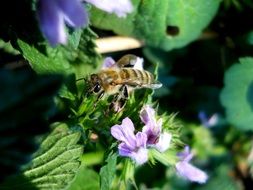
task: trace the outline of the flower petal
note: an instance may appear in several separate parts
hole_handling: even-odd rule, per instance
[[[87,2],[91,4],[92,4],[98,8],[110,13],[114,13],[119,17],[125,17],[127,13],[129,13],[133,11],[133,7],[131,1],[129,0],[120,0],[116,1],[108,0],[84,0]]]
[[[155,110],[150,106],[147,105],[143,107],[140,113],[140,117],[142,121],[144,124],[148,124],[150,122],[155,123],[156,119],[155,118]]]
[[[208,177],[206,173],[192,165],[187,162],[183,161],[176,163],[176,168],[179,175],[191,181],[197,182],[200,183],[205,183],[207,181]]]
[[[177,155],[181,161],[185,161],[188,162],[193,158],[193,154],[190,152],[190,147],[189,146],[185,146],[184,151],[177,154]]]
[[[205,112],[201,111],[202,112],[199,112],[198,116],[203,126],[207,127],[208,128],[212,127],[218,124],[219,120],[219,117],[217,113],[213,114],[212,116],[208,118],[207,114]]]
[[[127,117],[124,119],[123,120],[121,125],[115,125],[111,127],[111,132],[112,136],[120,141],[124,142],[129,148],[134,149],[136,146],[136,138],[134,134],[134,126],[131,120]]]
[[[137,164],[138,165],[144,164],[144,163],[148,161],[148,149],[144,148],[139,148],[137,152],[133,152],[130,156]]]
[[[59,9],[55,1],[49,0],[39,0],[37,5],[37,9],[38,19],[42,33],[52,46],[54,46],[59,43],[65,44],[67,41],[67,37],[65,32],[65,28],[63,15]]]
[[[135,63],[133,67],[133,69],[142,70],[143,70],[143,60],[144,62],[143,58],[137,57]]]
[[[106,57],[104,60],[103,64],[102,65],[102,69],[106,69],[111,68],[116,66],[117,67],[113,58],[109,57]]]
[[[150,122],[151,123],[149,123],[143,127],[142,132],[146,134],[147,136],[147,144],[149,145],[153,145],[157,143],[160,135],[160,128],[158,128]]]
[[[147,135],[145,133],[139,132],[136,134],[136,147],[141,147],[146,148],[147,139]]]
[[[131,149],[124,143],[120,143],[118,147],[120,157],[121,156],[125,156],[130,157],[133,151],[133,149]]]
[[[83,6],[80,0],[54,0],[55,1],[56,1],[64,16],[64,18],[70,26],[75,27],[83,27],[87,25],[88,23],[88,15]]]
[[[155,146],[156,149],[161,152],[164,152],[169,148],[172,136],[170,133],[165,132],[161,134],[160,135],[159,140],[157,144]]]

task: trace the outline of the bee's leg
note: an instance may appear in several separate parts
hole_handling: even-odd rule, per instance
[[[138,57],[132,54],[128,54],[119,59],[116,63],[118,66],[118,67],[122,68],[123,67],[133,67],[137,61]]]
[[[113,97],[112,101],[109,106],[109,110],[107,112],[110,110],[115,110],[115,105],[117,104],[120,94],[118,93],[116,93]]]
[[[98,101],[104,96],[105,92],[103,89],[102,91],[98,93],[97,98],[94,104],[94,107],[96,107]]]
[[[119,100],[119,105],[120,103],[119,107],[120,105],[120,109],[123,109],[126,104],[127,101],[129,96],[127,86],[125,85],[122,86],[121,96]]]
[[[105,91],[101,91],[98,95],[97,97],[97,101],[99,101],[104,95]]]
[[[109,109],[114,111],[115,112],[119,112],[123,109],[126,104],[126,102],[128,98],[128,90],[126,85],[124,85],[119,89],[119,93],[117,93],[114,97],[112,102],[109,107]]]

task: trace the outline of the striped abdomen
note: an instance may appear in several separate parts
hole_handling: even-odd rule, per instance
[[[149,72],[148,71],[135,69],[129,68],[124,68],[119,71],[120,73],[121,79],[123,82],[124,83],[130,86],[140,88],[151,88],[156,89],[154,88],[159,88],[163,85],[158,81],[154,80],[154,76]]]

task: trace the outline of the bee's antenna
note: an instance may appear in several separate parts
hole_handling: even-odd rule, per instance
[[[80,78],[75,81],[77,81],[84,80],[86,83],[87,79],[83,77],[84,78]]]

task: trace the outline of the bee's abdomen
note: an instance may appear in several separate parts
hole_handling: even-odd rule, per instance
[[[133,84],[140,85],[152,84],[154,81],[153,75],[147,71],[143,70],[131,69],[129,69],[125,68],[127,69],[122,69],[120,74],[122,79],[126,81],[128,84],[128,82],[130,83],[132,82]]]

